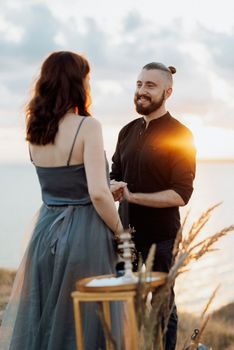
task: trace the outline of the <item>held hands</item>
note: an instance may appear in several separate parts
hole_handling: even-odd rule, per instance
[[[132,194],[128,189],[127,187],[127,183],[123,182],[119,182],[114,180],[111,180],[110,186],[111,185],[110,189],[114,198],[115,201],[119,201],[120,202],[124,199],[125,199],[130,202],[131,202]]]
[[[110,185],[110,189],[115,201],[117,201],[121,202],[124,198],[124,189],[127,185],[127,183],[120,181],[111,180]]]

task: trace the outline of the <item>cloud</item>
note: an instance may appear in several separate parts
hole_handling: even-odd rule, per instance
[[[132,32],[139,28],[143,25],[144,25],[144,21],[142,19],[140,15],[137,11],[133,11],[135,12],[130,12],[127,16],[123,22],[124,30],[127,32]]]
[[[9,31],[11,26],[15,26],[22,30],[21,39],[17,42],[13,42],[7,38],[7,34],[0,39],[1,51],[1,63],[3,63],[7,66],[12,65],[14,61],[17,65],[18,59],[22,62],[30,64],[32,63],[36,63],[43,57],[56,48],[55,41],[54,39],[59,28],[59,22],[54,17],[48,8],[42,4],[37,4],[18,8],[6,13],[5,17],[6,23],[8,23]]]
[[[175,76],[174,93],[169,102],[170,110],[177,116],[190,115],[202,117],[207,124],[234,128],[234,122],[232,118],[233,106],[231,101],[215,88],[215,82],[221,79],[230,96],[233,95],[233,44],[233,34],[214,33],[199,25],[194,26],[193,32],[187,33],[184,21],[180,18],[175,19],[168,25],[160,25],[156,15],[154,20],[145,19],[138,11],[131,11],[124,16],[115,36],[92,17],[79,18],[75,13],[68,19],[62,21],[43,3],[36,4],[28,2],[23,7],[10,10],[5,6],[2,14],[5,25],[0,40],[1,49],[0,66],[0,94],[5,97],[0,99],[0,111],[6,110],[8,103],[11,117],[11,124],[18,120],[14,115],[23,105],[27,99],[29,88],[33,79],[36,75],[42,61],[52,50],[68,50],[77,51],[85,54],[91,63],[92,70],[91,81],[93,100],[93,111],[102,121],[120,125],[135,117],[133,98],[136,78],[142,66],[151,61],[163,62],[167,65],[173,65],[178,69]],[[11,26],[19,30],[19,35],[13,40],[9,33]],[[5,125],[9,123],[1,112],[0,125]]]
[[[215,32],[215,33],[209,30],[202,26],[199,26],[198,30],[198,34],[202,43],[206,46],[207,50],[209,50],[212,56],[212,65],[218,74],[224,77],[225,79],[230,80],[234,78],[234,59],[233,61],[234,53],[234,48],[233,44],[234,40],[234,32],[230,33]]]
[[[0,108],[1,112],[0,125],[13,125],[19,122],[18,113],[23,113],[23,107],[28,98],[29,89],[32,81],[38,71],[38,67],[41,60],[50,52],[56,49],[55,38],[58,30],[59,22],[54,18],[52,14],[46,6],[42,4],[33,5],[10,9],[5,6],[3,20],[5,24],[0,40],[1,53],[0,60],[0,91],[5,93],[1,93]],[[8,34],[12,26],[19,29],[21,34],[18,40],[13,40]],[[5,111],[8,105],[9,110],[12,112],[11,118],[5,118]]]

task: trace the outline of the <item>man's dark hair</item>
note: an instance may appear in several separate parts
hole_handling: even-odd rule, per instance
[[[169,73],[174,74],[176,73],[176,68],[172,66],[166,67],[164,64],[156,62],[152,62],[147,64],[142,68],[148,70],[153,70],[153,69],[157,70],[161,70]]]

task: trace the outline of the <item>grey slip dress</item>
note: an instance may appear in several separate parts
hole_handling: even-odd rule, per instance
[[[84,164],[76,165],[70,165],[70,161],[76,139],[85,116],[79,124],[66,165],[55,167],[45,167],[35,166],[41,188],[43,203],[39,211],[37,219],[32,231],[32,235],[16,276],[9,303],[5,311],[0,332],[0,350],[76,350],[75,327],[71,292],[75,290],[76,281],[85,277],[114,273],[117,257],[114,247],[113,234],[97,213],[90,199]],[[85,350],[105,350],[105,341],[101,323],[97,311],[97,303],[82,303],[82,310]],[[122,349],[122,307],[120,303],[116,302],[111,304],[112,331],[118,350]]]

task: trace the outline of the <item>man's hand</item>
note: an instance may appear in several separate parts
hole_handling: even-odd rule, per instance
[[[131,202],[132,194],[127,187],[126,185],[123,190],[123,198],[125,199],[129,202]]]
[[[121,202],[123,200],[124,196],[124,188],[126,187],[127,183],[120,181],[120,182],[113,180],[111,180],[110,185],[110,189],[115,201],[117,201]]]

